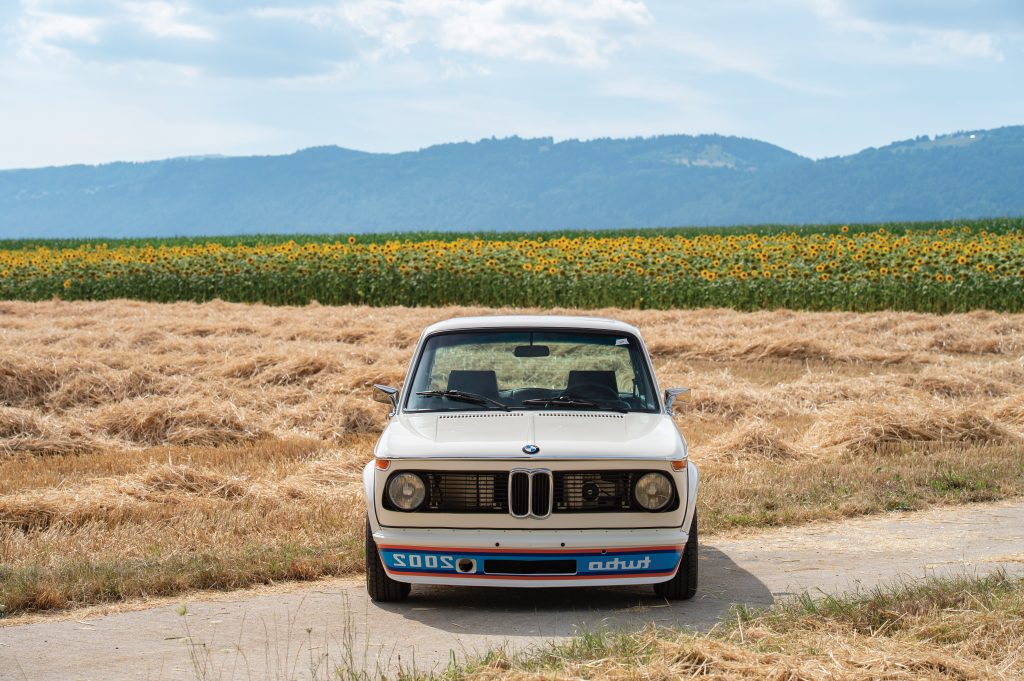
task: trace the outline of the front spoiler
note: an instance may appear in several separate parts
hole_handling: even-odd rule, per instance
[[[563,578],[550,577],[543,579],[521,580],[501,578],[483,579],[468,579],[464,577],[412,576],[388,572],[389,576],[396,581],[419,585],[469,586],[531,588],[584,587],[642,585],[662,583],[673,578],[675,573],[668,573],[663,576],[625,577],[595,579]]]
[[[526,587],[593,586],[658,583],[672,579],[678,568],[687,537],[677,529],[636,532],[610,531],[512,531],[434,530],[429,532],[389,529],[373,533],[386,572],[393,580],[415,584],[465,585]]]

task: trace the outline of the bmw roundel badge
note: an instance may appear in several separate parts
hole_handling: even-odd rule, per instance
[[[522,447],[523,452],[529,455],[537,454],[540,450],[539,446],[532,444],[527,444]]]

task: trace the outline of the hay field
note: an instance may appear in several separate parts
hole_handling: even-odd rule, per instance
[[[224,303],[60,302],[0,302],[0,615],[183,592],[357,572],[360,568],[363,513],[359,477],[387,411],[368,396],[372,382],[399,384],[420,330],[431,321],[458,315],[508,312],[486,308],[276,307]],[[703,532],[712,533],[946,503],[993,499],[1024,493],[1024,316],[986,312],[946,316],[905,313],[835,313],[605,310],[640,327],[650,347],[661,384],[694,388],[677,419],[705,476],[700,501]]]

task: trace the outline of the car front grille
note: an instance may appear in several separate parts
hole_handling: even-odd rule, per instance
[[[508,494],[510,505],[510,513],[517,517],[528,517],[530,506],[529,483],[529,476],[524,472],[518,471],[514,471],[510,476],[509,490]]]
[[[532,488],[531,505],[531,512],[534,517],[543,518],[551,514],[553,502],[552,495],[552,473],[545,471],[542,473],[532,475],[533,484]]]
[[[463,473],[459,472],[429,472],[421,474],[427,484],[427,498],[421,510],[426,511],[453,513],[504,513],[508,511],[508,473],[498,472]]]
[[[510,472],[410,471],[422,476],[427,488],[426,500],[418,512],[453,513],[509,513],[518,518],[544,518],[551,514],[637,512],[644,511],[633,500],[632,492],[635,481],[650,470],[600,470],[551,472],[545,469],[516,469]],[[679,506],[678,494],[663,511],[677,510]],[[391,507],[385,494],[384,506],[389,510],[398,510]]]
[[[546,469],[514,469],[510,474],[509,492],[510,506],[510,511],[513,516],[519,518],[531,517],[536,518],[544,518],[551,514],[552,506],[552,472]]]
[[[555,512],[612,512],[633,510],[632,489],[634,481],[646,471],[576,471],[560,473],[555,479]]]

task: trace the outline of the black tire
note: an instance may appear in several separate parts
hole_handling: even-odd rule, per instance
[[[654,585],[654,593],[658,597],[670,600],[689,600],[696,594],[698,585],[698,543],[697,516],[695,511],[691,523],[688,537],[678,571],[672,579]]]
[[[404,600],[409,594],[411,589],[410,584],[393,580],[386,574],[373,538],[368,519],[367,518],[365,537],[366,585],[368,595],[373,602],[391,602]]]

